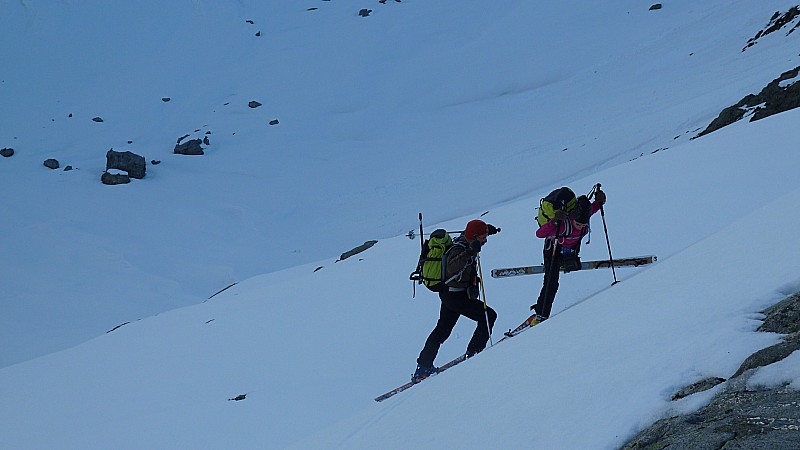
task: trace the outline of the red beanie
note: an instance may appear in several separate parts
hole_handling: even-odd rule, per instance
[[[488,234],[488,227],[486,223],[480,220],[471,220],[466,226],[464,234],[466,238],[470,242],[474,240],[476,236]]]

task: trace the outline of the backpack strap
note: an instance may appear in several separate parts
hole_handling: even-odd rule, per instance
[[[457,239],[449,249],[445,253],[443,256],[442,271],[443,276],[442,278],[445,284],[448,285],[454,281],[460,281],[464,273],[468,268],[470,266],[470,262],[464,265],[459,271],[449,278],[445,278],[446,276],[446,263],[448,255],[454,248],[458,247],[462,251],[466,251],[468,247],[465,239]]]

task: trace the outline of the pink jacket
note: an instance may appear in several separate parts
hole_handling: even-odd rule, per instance
[[[536,236],[540,238],[553,239],[556,235],[559,243],[566,248],[576,248],[579,244],[582,238],[589,232],[589,225],[579,229],[573,225],[571,213],[568,221],[558,222],[558,230],[553,219],[540,227],[536,232]],[[595,200],[592,204],[591,216],[600,210],[601,204]]]

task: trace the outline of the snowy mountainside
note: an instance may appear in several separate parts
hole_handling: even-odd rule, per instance
[[[792,226],[797,220],[797,110],[752,123],[737,123],[699,139],[690,140],[727,106],[798,65],[797,34],[771,33],[743,52],[742,47],[779,12],[795,5],[785,1],[674,1],[657,12],[630,0],[615,0],[599,4],[465,1],[377,3],[369,17],[360,17],[349,2],[321,2],[314,7],[283,2],[147,1],[134,4],[4,2],[0,22],[0,54],[11,63],[0,71],[0,147],[15,147],[14,156],[0,159],[0,252],[0,341],[1,448],[125,448],[170,447],[467,448],[524,442],[544,448],[615,448],[655,419],[702,405],[711,393],[671,404],[670,393],[707,375],[726,377],[748,355],[779,337],[755,332],[760,310],[800,287],[790,262],[798,250]],[[533,236],[534,207],[551,188],[567,184],[584,193],[599,181],[610,196],[605,215],[615,256],[659,255],[653,267],[618,270],[621,283],[611,288],[609,271],[568,274],[563,279],[551,321],[381,405],[371,398],[407,380],[424,339],[434,325],[440,303],[423,289],[412,300],[408,279],[420,245],[404,236],[424,211],[426,228],[459,229],[476,216],[503,228],[482,253],[483,269],[541,262],[541,242]],[[525,318],[542,280],[534,277],[486,281],[487,298],[499,315],[493,338]],[[146,178],[112,188],[98,183],[108,148],[138,152],[150,161]],[[474,326],[463,318],[441,350],[437,363],[462,353]],[[185,134],[211,137],[203,157],[172,155],[175,140]],[[600,259],[608,253],[598,216],[583,258]],[[365,253],[336,263],[333,256],[373,237],[380,242]],[[41,166],[51,156],[77,169],[52,171]]]
[[[756,261],[789,261],[798,249],[797,241],[783,238],[792,233],[795,220],[773,221],[770,233],[758,233],[774,210],[797,211],[799,184],[790,174],[796,166],[796,110],[750,124],[738,124],[692,143],[577,180],[576,187],[601,179],[609,194],[606,216],[615,253],[646,249],[661,256],[657,265],[618,271],[621,282],[611,288],[609,271],[565,275],[552,320],[382,404],[371,398],[406,378],[439,308],[433,294],[422,291],[412,300],[406,275],[418,250],[404,235],[382,241],[360,256],[338,262],[324,261],[322,269],[307,265],[250,279],[231,287],[205,303],[136,321],[78,347],[0,370],[5,423],[14,424],[0,435],[3,447],[50,446],[84,448],[165,446],[279,448],[295,443],[302,448],[350,448],[467,447],[532,442],[541,447],[614,448],[651,421],[675,411],[688,411],[704,402],[709,393],[671,404],[671,392],[706,376],[728,377],[747,355],[778,340],[778,336],[756,332],[760,310],[800,287],[800,282],[791,264],[752,264]],[[537,244],[529,227],[531,200],[494,208],[484,218],[503,227],[481,253],[485,269],[516,261],[528,261]],[[522,319],[542,280],[533,276],[504,280],[486,279],[487,298],[499,315],[495,335]],[[440,361],[462,353],[474,325],[463,319],[439,354]],[[702,217],[684,213],[687,200],[701,192],[711,198]],[[600,257],[606,251],[594,217],[594,242],[586,247],[586,257]],[[773,174],[774,184],[746,182],[754,173]],[[485,424],[493,432],[485,435],[480,427],[463,427],[464,422]],[[766,197],[773,200],[746,211],[737,204],[754,205]],[[755,142],[763,144],[763,153],[750,152]],[[454,228],[469,218],[441,224]],[[40,423],[48,423],[49,433],[39,433]]]
[[[360,17],[348,2],[323,2],[313,7],[282,2],[181,2],[146,1],[135,4],[5,2],[0,20],[0,53],[8,62],[0,78],[0,147],[14,147],[15,156],[0,160],[0,187],[10,194],[0,206],[4,218],[0,235],[4,315],[0,332],[9,349],[0,354],[0,365],[7,365],[80,343],[125,322],[204,300],[227,285],[263,273],[331,257],[370,239],[388,238],[412,228],[420,209],[433,224],[563,185],[597,170],[685,142],[727,106],[796,64],[795,34],[770,33],[745,52],[740,51],[775,12],[789,10],[792,2],[674,2],[655,12],[635,2],[618,0],[601,4],[512,2],[499,7],[480,1],[376,4],[370,17]],[[109,187],[98,184],[108,148],[142,154],[148,162],[147,176],[129,185]],[[211,138],[204,157],[172,155],[176,140],[185,135]],[[435,197],[443,164],[463,179],[474,180]],[[50,171],[41,166],[48,157],[77,169]]]

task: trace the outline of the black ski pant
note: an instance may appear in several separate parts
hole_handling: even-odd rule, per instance
[[[552,307],[559,285],[559,280],[562,255],[560,244],[556,244],[555,254],[552,247],[545,247],[543,252],[544,262],[544,279],[542,288],[535,306],[535,312],[539,315],[547,319],[550,315]]]
[[[478,323],[471,339],[468,344],[466,354],[471,356],[483,350],[490,337],[490,331],[494,324],[497,317],[496,313],[492,308],[488,308],[484,312],[484,303],[479,300],[469,300],[466,290],[453,292],[447,290],[439,292],[441,304],[438,322],[426,341],[424,346],[417,360],[417,364],[428,367],[432,365],[441,345],[450,335],[458,319],[462,315]],[[489,325],[487,329],[487,314]]]

